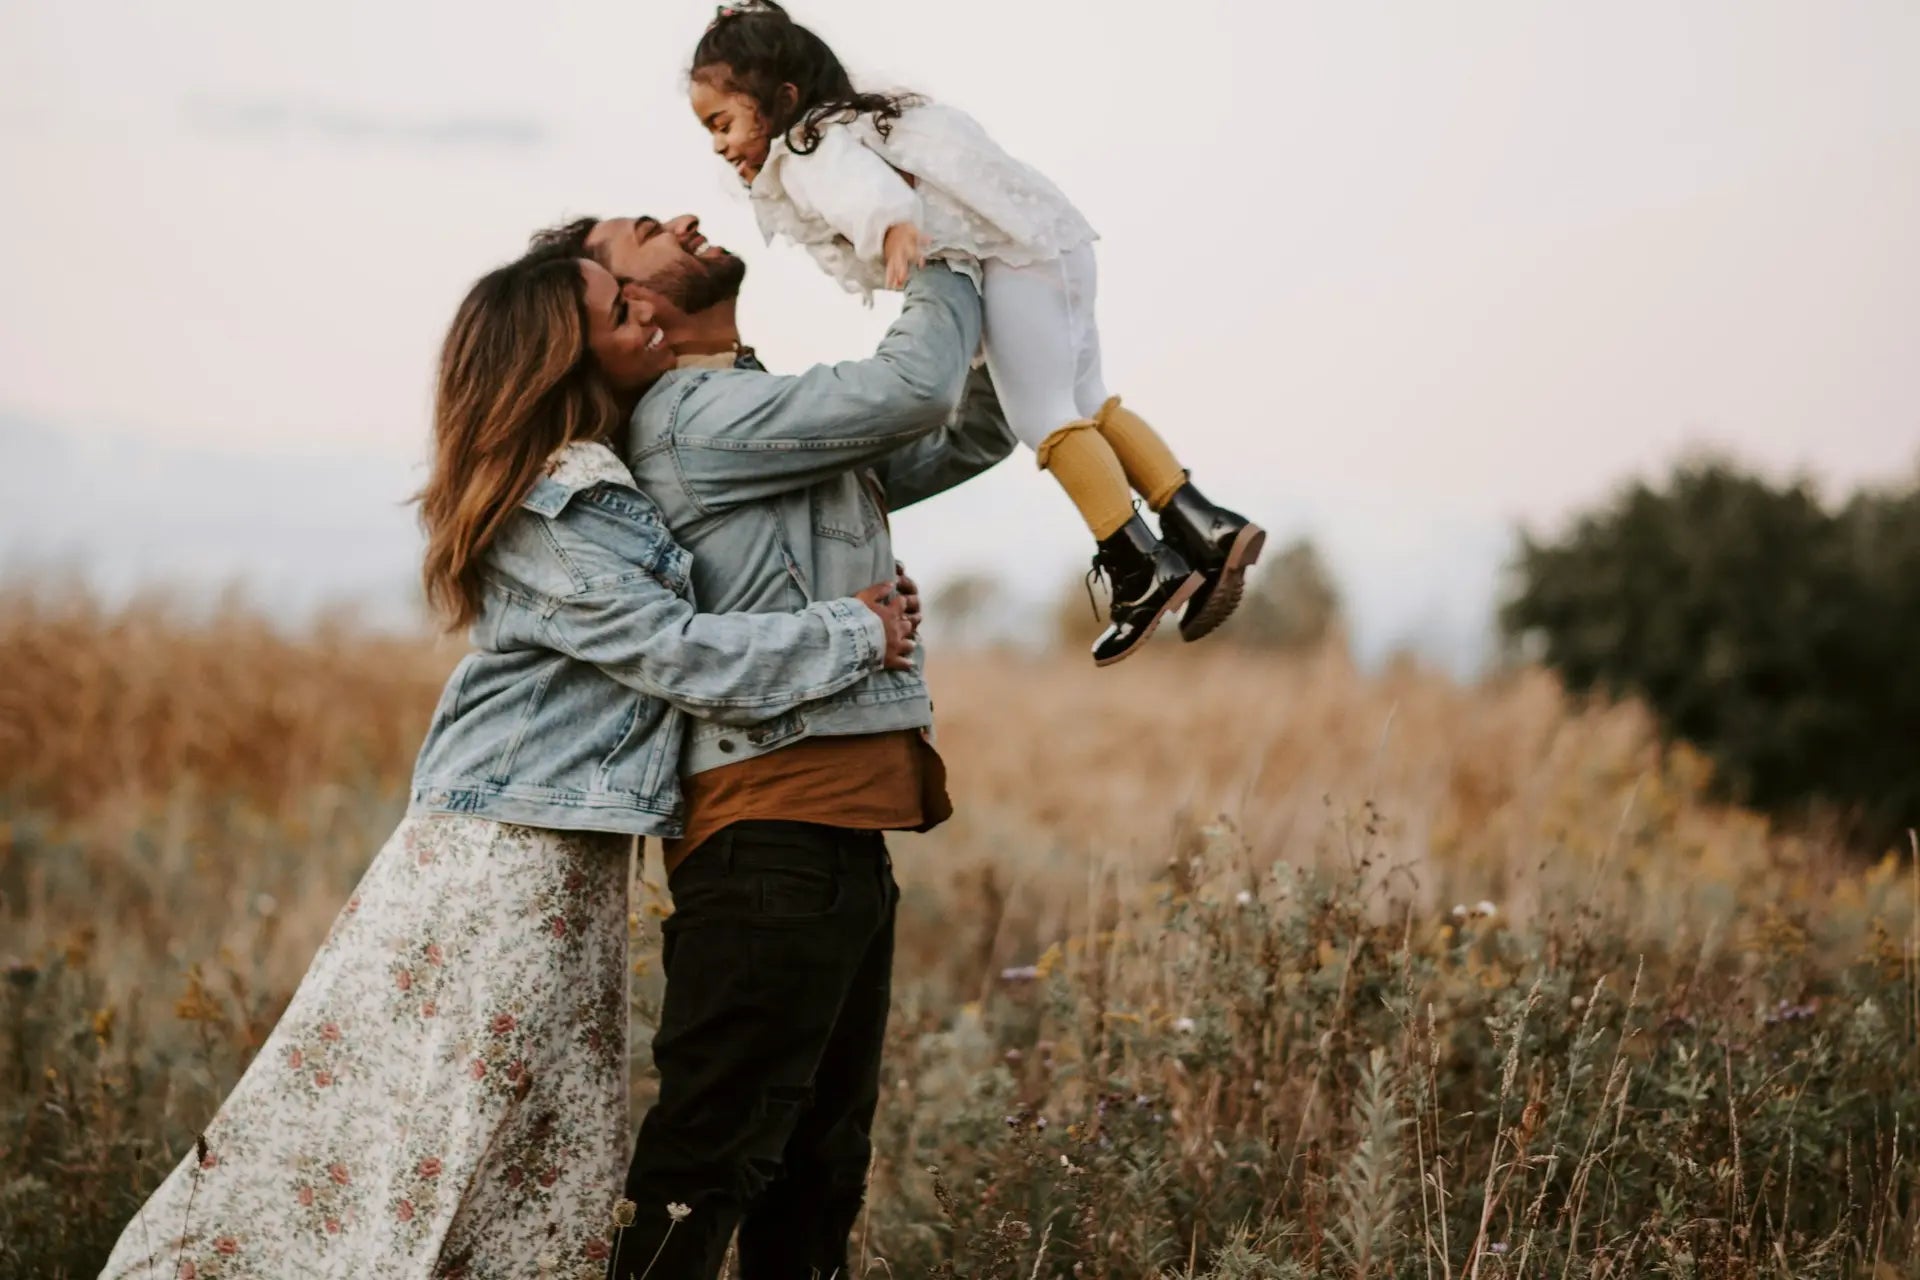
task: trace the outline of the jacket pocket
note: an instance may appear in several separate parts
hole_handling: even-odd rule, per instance
[[[863,546],[875,536],[883,523],[881,513],[861,475],[850,473],[813,487],[808,493],[812,507],[812,526],[817,536],[833,539],[857,546]]]

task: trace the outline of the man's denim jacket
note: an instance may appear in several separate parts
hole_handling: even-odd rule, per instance
[[[651,388],[634,411],[627,458],[638,485],[657,502],[675,539],[692,553],[695,594],[705,607],[728,612],[786,615],[893,577],[896,565],[885,514],[943,491],[1004,459],[1015,444],[984,371],[968,372],[981,335],[981,303],[973,284],[942,265],[918,270],[906,289],[902,312],[871,359],[819,367],[794,377],[741,369],[677,370]],[[707,718],[693,725],[681,771],[692,774],[775,750],[811,735],[862,734],[932,726],[931,706],[917,656],[913,672],[874,671],[828,695],[748,727]]]
[[[410,812],[464,814],[540,827],[672,836],[680,834],[680,760],[689,716],[740,732],[789,714],[800,705],[854,688],[881,668],[886,635],[877,614],[845,592],[778,612],[695,613],[687,552],[672,539],[658,510],[611,448],[571,445],[536,484],[486,554],[482,611],[470,634],[475,649],[450,676],[415,765]],[[871,573],[862,586],[892,575]]]

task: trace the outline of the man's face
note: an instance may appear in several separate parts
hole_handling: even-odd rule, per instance
[[[585,241],[588,252],[618,278],[637,281],[671,301],[683,312],[694,313],[737,296],[746,268],[744,261],[718,246],[709,244],[699,231],[699,219],[685,213],[665,223],[648,216],[610,219],[597,223]]]

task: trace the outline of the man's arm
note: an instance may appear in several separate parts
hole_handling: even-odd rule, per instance
[[[979,344],[982,318],[979,294],[969,280],[941,265],[932,265],[917,272],[908,285],[902,312],[871,359],[819,366],[793,378],[733,369],[707,373],[674,404],[660,406],[674,415],[668,431],[679,477],[695,507],[707,511],[761,500],[869,465],[906,444],[935,432],[948,420],[964,387],[969,359]],[[644,450],[657,431],[642,427],[637,447]]]
[[[943,492],[996,465],[1011,453],[1017,442],[1006,421],[987,369],[983,366],[972,371],[958,413],[935,432],[911,442],[876,462],[872,469],[884,489],[888,510],[898,510]]]

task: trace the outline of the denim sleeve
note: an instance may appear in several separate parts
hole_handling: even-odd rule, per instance
[[[937,264],[919,270],[908,284],[901,314],[870,359],[820,366],[794,377],[725,369],[700,377],[675,409],[670,434],[675,466],[692,503],[703,512],[767,499],[870,464],[907,443],[938,431],[951,415],[963,389],[969,360],[980,340],[982,317],[978,292],[965,277]]]
[[[886,633],[877,615],[858,600],[847,598],[818,602],[797,613],[702,614],[652,578],[637,577],[630,582],[571,595],[553,603],[545,620],[548,643],[559,652],[592,664],[623,685],[657,697],[696,717],[728,724],[751,724],[777,717],[805,703],[840,692],[882,667]]]
[[[970,374],[959,412],[937,431],[905,445],[876,462],[873,469],[883,487],[889,510],[898,510],[937,495],[991,468],[1009,455],[1018,442],[1008,426],[988,372],[983,365]]]

